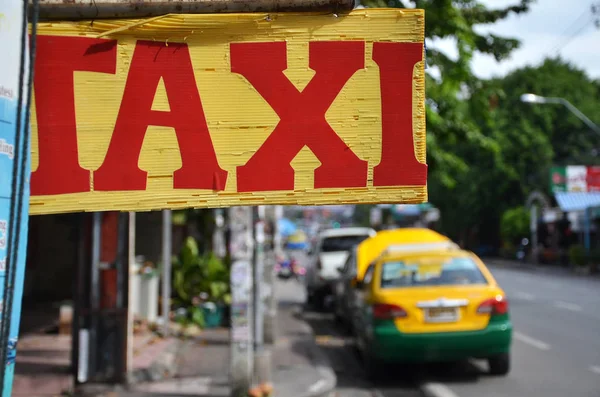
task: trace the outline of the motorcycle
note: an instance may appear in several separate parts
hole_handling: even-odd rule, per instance
[[[530,249],[529,244],[529,239],[525,238],[523,238],[518,248],[517,247],[516,259],[520,261],[525,261],[526,258]]]
[[[287,280],[291,278],[296,278],[297,280],[305,274],[305,269],[301,266],[299,264],[295,258],[289,258],[280,258],[275,266],[275,270],[278,278],[282,279]]]

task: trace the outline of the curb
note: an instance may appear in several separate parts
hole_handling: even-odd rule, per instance
[[[316,342],[316,337],[313,328],[303,320],[303,324],[302,328],[307,334],[307,339],[311,340],[308,345],[309,355],[313,364],[320,376],[320,380],[319,380],[309,387],[307,392],[301,394],[297,397],[324,397],[329,395],[335,388],[337,384],[337,378],[329,360],[323,352]],[[302,308],[299,308],[297,314],[302,315]]]

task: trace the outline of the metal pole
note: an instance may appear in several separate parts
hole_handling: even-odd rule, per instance
[[[97,349],[98,322],[100,302],[100,270],[101,248],[101,234],[102,212],[95,212],[93,215],[92,242],[92,258],[91,281],[91,338],[89,358],[89,373],[88,378],[92,377],[96,375]]]
[[[593,122],[583,113],[577,108],[564,98],[550,98],[562,104],[566,107],[592,130],[598,134],[600,134],[600,127]]]
[[[591,210],[590,208],[586,208],[584,214],[584,245],[586,253],[589,254],[590,252],[590,241],[591,219]]]
[[[275,253],[276,255],[280,255],[282,251],[282,238],[281,231],[279,226],[279,222],[283,217],[283,207],[280,205],[276,205],[275,208],[275,236],[274,240],[275,244],[274,243]]]
[[[537,233],[537,222],[538,224],[537,215],[537,207],[534,205],[532,205],[530,210],[531,212],[530,219],[531,225],[531,239],[532,255],[532,259],[533,263],[537,263],[538,259],[537,250],[538,246]]]
[[[128,290],[128,304],[127,327],[127,341],[126,364],[126,370],[128,375],[131,374],[133,361],[133,339],[134,317],[134,298],[135,300],[133,284],[134,275],[132,271],[135,269],[135,240],[136,212],[129,212],[128,239],[128,275],[129,273],[128,282],[129,287]]]
[[[253,290],[252,263],[253,251],[252,230],[253,229],[251,207],[233,207],[228,210],[229,214],[230,244],[229,249],[232,261],[230,285],[232,290],[230,348],[230,381],[231,397],[246,397],[251,387],[254,363],[253,358]]]
[[[264,255],[263,245],[265,240],[264,233],[264,208],[258,207],[253,207],[253,217],[255,248],[254,254],[253,269],[254,311],[255,340],[254,351],[261,351],[264,340],[263,325],[263,311],[264,305],[262,297],[263,293]]]
[[[254,302],[253,307],[254,321],[254,374],[255,384],[262,384],[271,382],[271,357],[270,350],[264,348],[264,321],[265,311],[264,264],[265,266],[264,246],[265,238],[264,231],[265,209],[263,205],[252,208],[253,220],[254,245],[253,276],[253,284]]]
[[[163,332],[163,336],[167,336],[169,333],[169,322],[171,287],[171,269],[172,233],[172,223],[171,210],[163,210],[162,254],[163,258],[162,297]]]

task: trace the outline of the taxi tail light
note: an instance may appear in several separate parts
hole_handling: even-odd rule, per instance
[[[373,317],[380,320],[387,319],[402,318],[407,317],[407,313],[401,306],[390,304],[374,304],[373,307]]]
[[[477,313],[480,314],[503,315],[508,313],[508,303],[506,299],[501,296],[497,296],[499,297],[489,299],[481,303],[477,309]]]

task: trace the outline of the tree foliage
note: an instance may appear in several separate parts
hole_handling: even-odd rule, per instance
[[[517,244],[519,240],[529,235],[530,221],[530,215],[528,210],[523,206],[513,208],[509,209],[504,212],[501,219],[501,234],[504,240],[505,241],[513,244]]]
[[[594,164],[598,162],[592,151],[600,142],[583,123],[559,105],[534,105],[522,103],[519,97],[524,93],[566,98],[596,122],[600,122],[600,83],[589,79],[584,73],[560,59],[548,59],[540,67],[528,67],[514,71],[505,77],[489,80],[478,79],[471,70],[471,61],[475,53],[491,55],[498,61],[507,59],[520,43],[513,38],[496,36],[481,29],[515,14],[527,12],[532,0],[517,0],[509,7],[491,10],[476,0],[362,0],[365,7],[414,7],[425,9],[427,56],[427,110],[428,184],[430,201],[442,211],[442,231],[455,238],[465,238],[469,235],[476,235],[480,241],[498,243],[501,217],[507,209],[522,205],[531,191],[538,189],[548,192],[548,171],[551,164]],[[451,39],[455,44],[458,56],[454,58],[435,47],[435,39]]]

